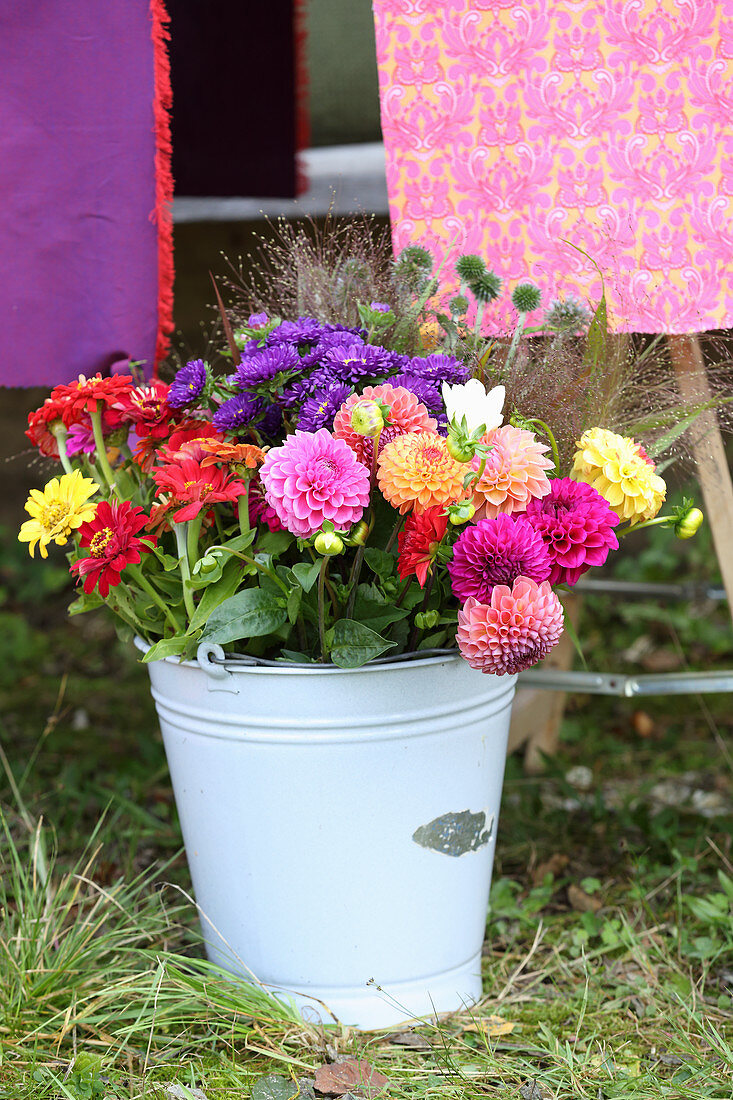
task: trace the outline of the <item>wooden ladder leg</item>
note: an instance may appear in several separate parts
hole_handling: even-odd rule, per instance
[[[731,615],[733,620],[733,484],[715,409],[703,411],[696,419],[690,429],[693,448],[704,505],[706,522],[709,523]],[[705,371],[704,360],[699,339],[695,334],[668,336],[670,355],[682,398],[694,404],[709,401],[712,395]]]

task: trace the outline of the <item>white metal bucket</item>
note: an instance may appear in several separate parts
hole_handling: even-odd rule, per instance
[[[324,1006],[343,1023],[366,1029],[390,1027],[403,1019],[459,1009],[481,997],[480,965],[515,677],[483,675],[453,655],[371,665],[354,670],[312,666],[255,666],[209,660],[216,646],[199,652],[200,663],[168,659],[148,665],[209,958],[235,972],[250,972],[275,991],[293,994],[305,1018],[331,1020]]]

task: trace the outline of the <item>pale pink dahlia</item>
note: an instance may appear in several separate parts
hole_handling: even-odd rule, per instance
[[[465,528],[454,546],[452,561],[447,566],[454,594],[463,602],[471,596],[485,604],[490,600],[493,588],[497,585],[512,585],[519,575],[540,583],[549,578],[552,563],[542,538],[524,516],[511,517],[501,514],[495,518],[487,518]]]
[[[457,641],[461,654],[471,667],[497,675],[518,673],[530,667],[546,655],[559,640],[563,629],[563,611],[560,602],[547,581],[540,584],[520,576],[511,589],[500,584],[493,589],[490,604],[484,604],[470,596],[458,614]]]
[[[604,564],[610,550],[618,548],[618,539],[612,529],[621,521],[608,503],[591,485],[566,478],[552,480],[549,493],[541,499],[534,499],[527,505],[526,518],[543,540],[550,556],[552,567],[548,578],[551,584],[564,583],[574,585],[582,574],[590,568]]]
[[[330,520],[338,530],[345,530],[360,519],[369,500],[370,488],[369,472],[343,440],[334,438],[327,429],[322,428],[314,433],[298,431],[287,437],[283,445],[268,451],[260,473],[267,501],[274,509],[281,523],[293,534],[305,538],[319,530],[325,520]]]
[[[553,468],[554,463],[545,456],[549,447],[539,442],[533,432],[507,424],[485,434],[481,441],[491,446],[482,476],[474,485],[474,502],[476,518],[493,517],[501,513],[523,512],[531,499],[544,497],[550,490],[550,483],[544,471]],[[472,466],[478,470],[480,463],[478,456],[473,461]]]
[[[363,463],[371,467],[373,451],[373,440],[354,431],[351,422],[353,407],[363,400],[378,401],[390,407],[389,421],[382,430],[379,442],[380,451],[389,442],[398,436],[411,432],[426,431],[435,432],[438,423],[413,393],[403,387],[394,387],[386,383],[372,386],[366,386],[361,393],[353,393],[341,407],[334,420],[334,437],[344,439]]]

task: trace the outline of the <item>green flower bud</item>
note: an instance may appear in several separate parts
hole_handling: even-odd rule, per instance
[[[486,271],[482,276],[472,281],[469,285],[474,297],[479,301],[488,303],[496,299],[500,295],[502,285],[500,277],[491,271]]]
[[[344,548],[344,543],[340,536],[334,532],[321,531],[316,537],[314,541],[314,547],[317,552],[324,556],[334,556],[340,554]]]
[[[475,506],[471,500],[464,500],[452,505],[448,509],[448,514],[449,522],[453,525],[458,526],[470,521],[473,517],[475,513]]]
[[[541,291],[537,286],[531,283],[524,283],[516,286],[512,294],[512,303],[519,313],[528,313],[538,308],[541,301]]]
[[[449,307],[451,314],[454,317],[462,316],[467,311],[469,303],[467,298],[462,295],[458,295],[450,300]]]
[[[449,453],[457,462],[466,463],[470,462],[473,458],[476,452],[476,448],[475,441],[473,441],[466,436],[449,432],[446,442],[446,446]]]
[[[455,266],[456,273],[463,282],[470,283],[479,279],[487,273],[487,269],[484,261],[480,256],[473,254],[463,254],[457,260]]]
[[[354,545],[364,545],[370,532],[369,524],[362,519],[355,527],[350,537],[349,542]]]
[[[378,403],[365,399],[359,401],[353,406],[351,420],[352,428],[357,434],[371,438],[375,438],[382,430],[385,423],[382,409]]]
[[[676,536],[681,539],[687,539],[694,536],[704,521],[704,517],[702,511],[696,507],[692,507],[682,516],[677,521],[674,526],[674,532]]]
[[[438,625],[441,613],[437,610],[433,609],[422,612],[418,612],[415,616],[415,624],[420,629],[431,629]]]
[[[207,554],[202,557],[195,563],[193,572],[195,574],[208,575],[217,571],[220,567],[220,563],[217,557],[213,554]]]

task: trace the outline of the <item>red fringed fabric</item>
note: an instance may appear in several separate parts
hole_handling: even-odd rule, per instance
[[[152,216],[157,227],[158,237],[158,330],[155,355],[155,369],[168,352],[173,324],[173,302],[174,268],[172,205],[174,181],[171,168],[172,150],[170,115],[172,104],[172,95],[168,49],[170,34],[169,19],[163,0],[151,0],[152,38],[154,50],[154,99],[153,103],[156,145],[155,160],[155,209]]]

